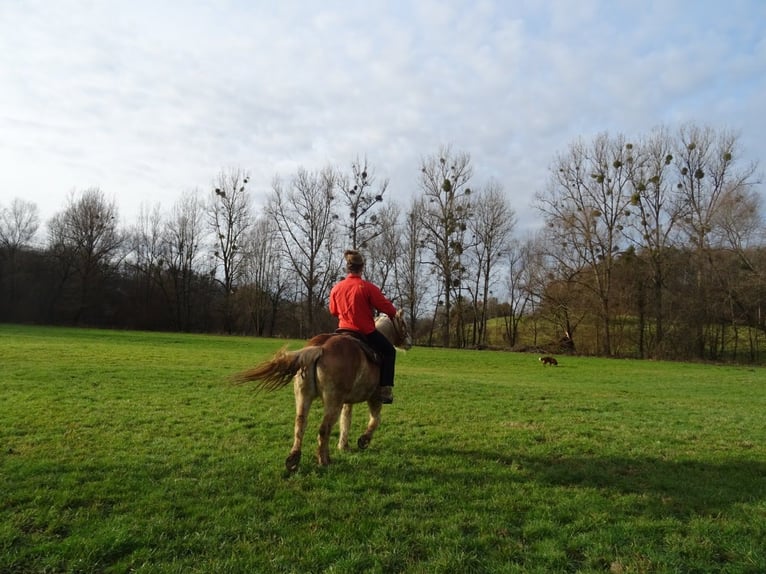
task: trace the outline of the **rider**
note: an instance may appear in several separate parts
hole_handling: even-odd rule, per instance
[[[361,277],[365,262],[364,258],[357,250],[345,250],[344,255],[348,275],[333,287],[330,294],[329,311],[339,319],[338,329],[357,331],[365,337],[369,345],[381,355],[382,359],[380,369],[380,396],[384,404],[391,404],[393,400],[393,390],[396,352],[392,343],[375,328],[374,310],[384,313],[393,319],[396,314],[396,308],[383,294],[377,286]]]

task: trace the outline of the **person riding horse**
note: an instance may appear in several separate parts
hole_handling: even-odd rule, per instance
[[[323,415],[318,434],[317,462],[323,466],[330,464],[329,439],[333,428],[340,418],[339,451],[348,451],[353,405],[366,402],[369,409],[369,419],[364,432],[357,440],[358,449],[368,448],[376,429],[380,426],[382,405],[393,402],[393,387],[395,349],[409,350],[412,346],[412,339],[405,319],[375,285],[361,279],[365,259],[356,251],[345,251],[348,276],[333,288],[330,299],[330,311],[338,317],[341,329],[356,331],[351,335],[321,333],[308,340],[303,348],[291,351],[285,346],[270,359],[232,376],[232,381],[238,384],[255,382],[258,389],[273,391],[293,382],[296,412],[294,421],[293,444],[284,464],[289,473],[296,471],[300,462],[305,431],[312,402],[319,397],[323,404]],[[366,337],[367,345],[360,344],[358,339]],[[373,320],[374,309],[382,312]],[[382,363],[372,354],[384,357]],[[370,353],[367,347],[374,347],[375,353]]]
[[[380,396],[383,404],[391,404],[393,400],[393,391],[396,353],[394,345],[382,334],[375,329],[374,310],[383,313],[393,319],[398,311],[376,285],[363,279],[361,275],[365,265],[364,257],[357,250],[346,250],[343,255],[346,262],[347,276],[333,287],[330,294],[329,307],[331,314],[339,319],[338,329],[361,334],[368,344],[381,355],[380,376]]]

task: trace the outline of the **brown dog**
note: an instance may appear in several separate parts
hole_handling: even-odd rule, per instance
[[[539,358],[539,361],[544,365],[548,365],[557,366],[558,364],[557,360],[553,357],[549,356],[544,356]]]

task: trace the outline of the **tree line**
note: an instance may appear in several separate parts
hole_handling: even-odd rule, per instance
[[[0,321],[140,329],[217,332],[302,338],[336,327],[326,308],[330,287],[343,276],[341,252],[350,247],[362,250],[367,258],[366,273],[406,314],[419,344],[459,347],[566,350],[607,356],[762,361],[766,331],[766,237],[756,164],[743,162],[737,134],[688,123],[674,130],[662,126],[634,139],[603,133],[588,141],[578,140],[556,156],[533,201],[544,223],[539,230],[521,236],[509,191],[497,180],[478,181],[470,154],[447,145],[421,159],[416,192],[404,206],[388,198],[389,179],[379,176],[367,158],[357,158],[347,167],[329,166],[315,171],[299,168],[287,178],[274,177],[266,202],[256,209],[250,192],[250,174],[239,168],[219,172],[209,189],[187,191],[169,207],[144,205],[134,222],[121,222],[117,205],[96,187],[71,194],[63,208],[41,227],[37,205],[18,197],[0,208]]]

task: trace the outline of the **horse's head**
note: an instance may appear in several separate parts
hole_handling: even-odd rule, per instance
[[[385,315],[380,315],[376,321],[376,328],[387,337],[394,346],[408,351],[412,346],[412,341],[407,324],[400,309],[392,319]]]

